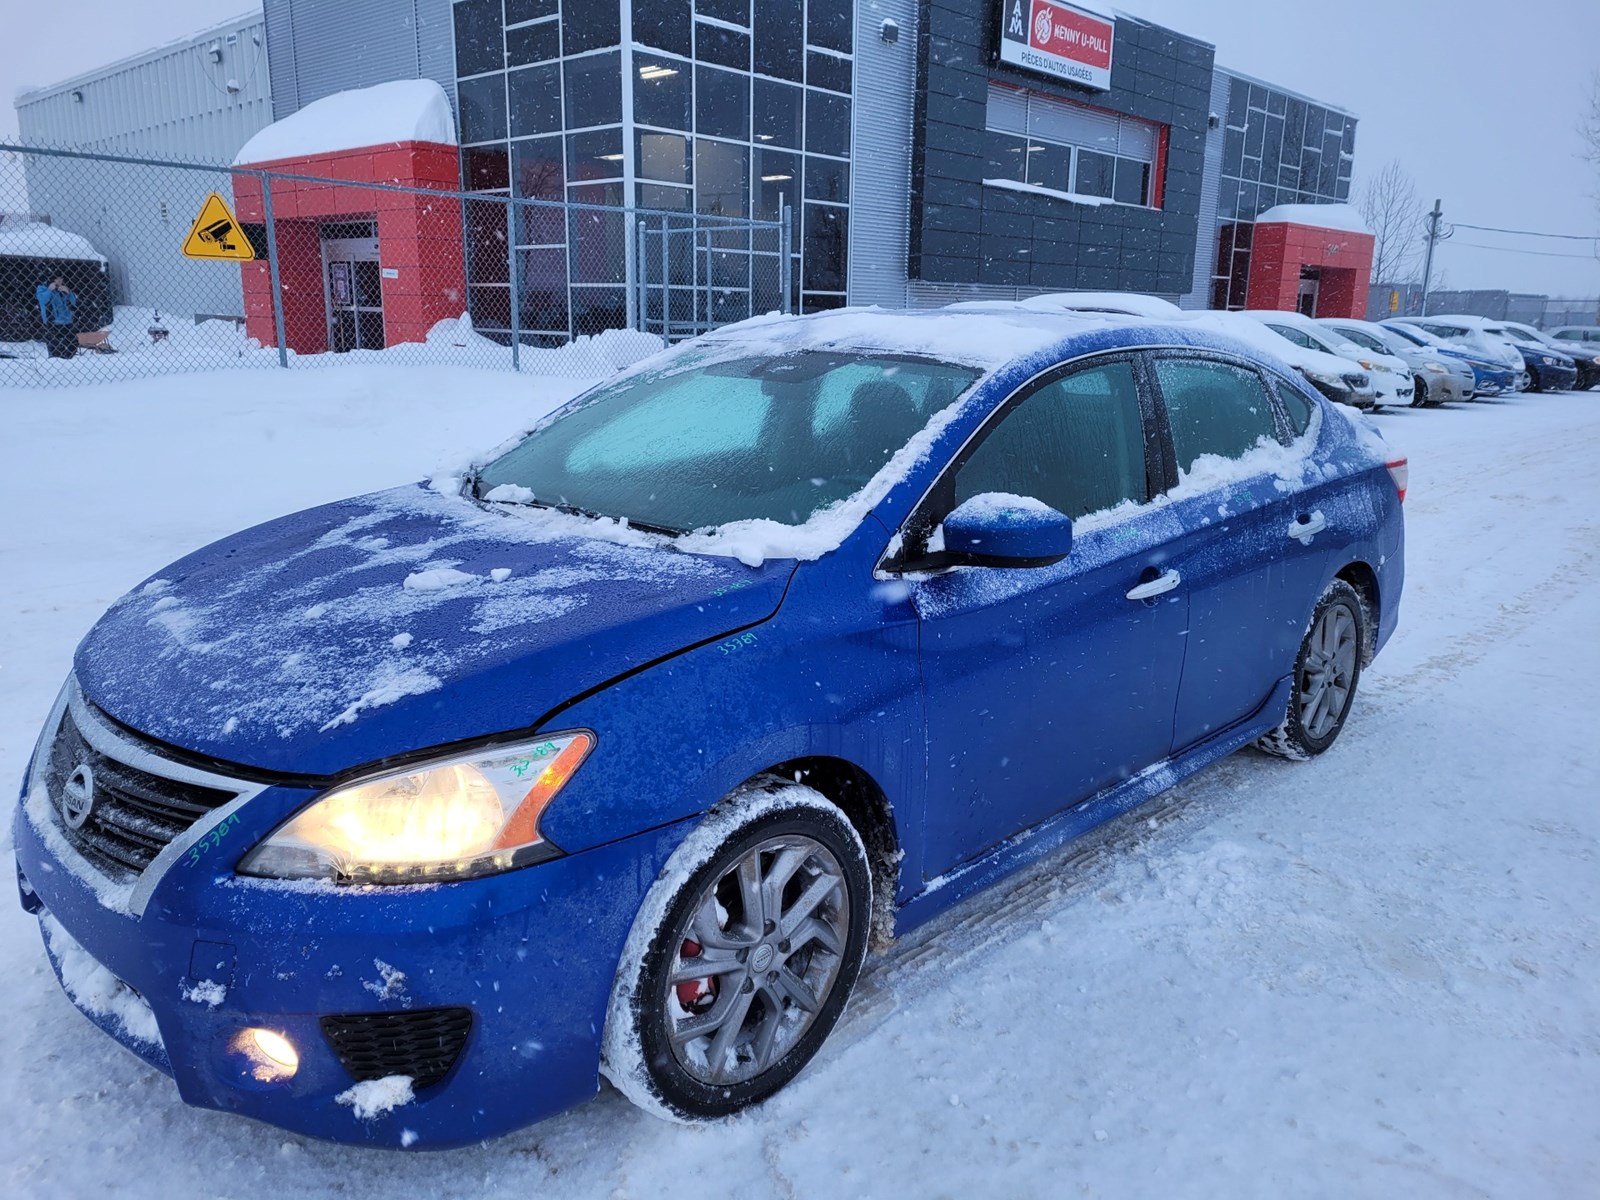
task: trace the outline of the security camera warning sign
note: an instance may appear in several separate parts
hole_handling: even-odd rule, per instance
[[[232,261],[253,261],[256,256],[252,243],[241,228],[225,200],[218,193],[211,193],[202,206],[201,211],[182,248],[182,253],[188,258]]]
[[[1029,70],[1047,74],[1087,88],[1109,90],[1110,82],[1115,22],[1059,0],[1002,0],[1001,61]]]

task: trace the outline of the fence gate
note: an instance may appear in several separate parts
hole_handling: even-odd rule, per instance
[[[791,255],[780,252],[791,241],[791,209],[785,208],[779,221],[765,222],[682,213],[637,211],[632,256],[634,327],[672,343],[685,340],[726,324],[774,311],[793,312]]]

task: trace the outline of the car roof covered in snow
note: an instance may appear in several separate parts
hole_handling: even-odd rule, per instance
[[[1014,364],[1029,364],[1039,369],[1074,356],[1122,347],[1168,345],[1220,350],[1282,368],[1292,357],[1279,351],[1262,337],[1240,336],[1243,331],[1202,319],[1216,314],[1183,314],[1180,319],[1158,320],[1111,313],[1039,308],[1012,301],[978,301],[927,310],[847,309],[804,316],[765,316],[726,326],[685,344],[728,357],[814,350],[919,356],[996,371]],[[1275,335],[1270,336],[1288,351],[1307,354]]]

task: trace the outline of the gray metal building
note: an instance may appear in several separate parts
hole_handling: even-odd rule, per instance
[[[128,156],[227,164],[250,137],[272,121],[267,30],[260,11],[222,22],[188,37],[66,81],[20,94],[15,103],[23,143]],[[187,261],[178,250],[208,191],[227,188],[223,175],[110,166],[89,173],[84,163],[29,156],[26,173],[29,208],[57,227],[87,238],[108,260],[115,302],[186,313],[243,316],[240,273],[219,264]]]

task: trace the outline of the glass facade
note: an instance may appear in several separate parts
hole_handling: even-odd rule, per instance
[[[681,229],[692,229],[692,214],[778,220],[784,205],[793,209],[792,296],[795,307],[810,311],[844,305],[852,115],[854,0],[608,0],[457,0],[453,12],[463,180],[470,191],[598,205],[606,209],[522,209],[510,230],[500,204],[481,204],[468,213],[469,299],[476,327],[488,334],[509,333],[511,313],[508,246],[515,252],[521,284],[520,327],[551,343],[627,324],[629,229],[623,206],[682,214]],[[671,305],[692,306],[698,277],[720,323],[776,307],[777,248],[753,244],[749,232],[724,229],[694,239],[663,236],[656,243],[673,286]]]
[[[1345,203],[1349,200],[1354,151],[1356,117],[1248,79],[1235,76],[1230,79],[1230,98],[1224,130],[1218,212],[1222,233],[1212,285],[1212,308],[1240,308],[1245,304],[1249,269],[1251,225],[1259,214],[1276,205],[1296,203]]]

